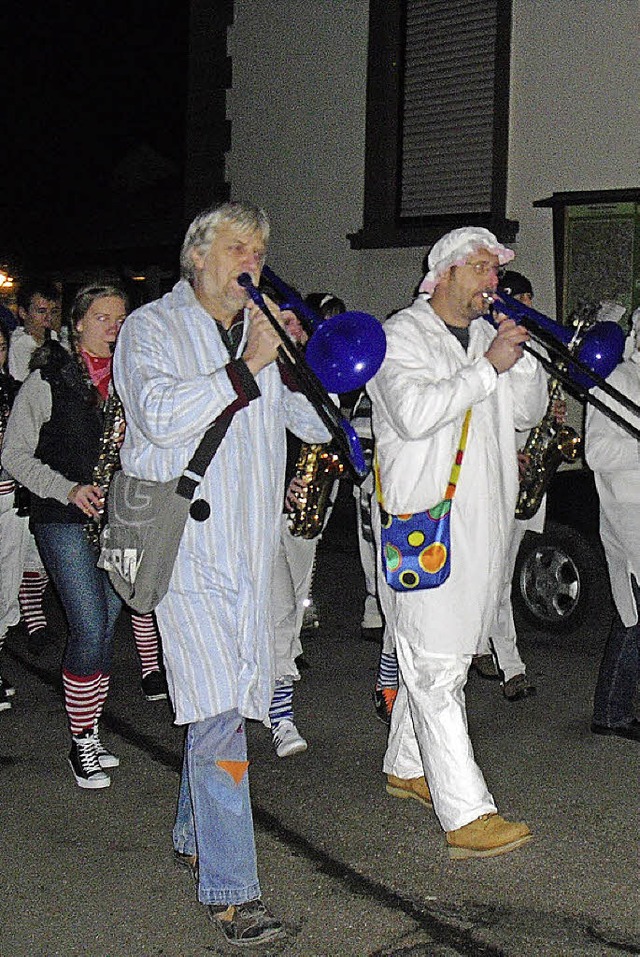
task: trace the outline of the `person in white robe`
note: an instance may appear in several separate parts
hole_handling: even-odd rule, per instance
[[[587,463],[594,473],[600,504],[600,535],[605,552],[616,613],[610,634],[602,656],[594,697],[592,732],[601,735],[612,735],[640,742],[640,721],[635,717],[634,704],[640,679],[640,626],[638,616],[640,569],[640,442],[598,408],[588,406],[585,433],[585,454]],[[632,316],[632,327],[627,344],[629,356],[608,377],[607,382],[621,393],[636,402],[640,393],[640,353],[639,349],[640,308]],[[639,418],[601,390],[594,390],[598,399],[635,427],[640,427]]]
[[[188,517],[168,591],[156,609],[163,642],[168,685],[177,723],[187,725],[184,766],[173,837],[176,854],[198,877],[198,898],[231,943],[258,944],[282,934],[282,927],[261,901],[247,774],[245,718],[265,720],[274,689],[273,568],[279,538],[286,453],[285,428],[309,442],[326,442],[330,436],[307,399],[288,380],[276,360],[281,341],[276,330],[236,280],[244,272],[258,285],[270,233],[265,211],[240,203],[227,203],[197,216],[187,232],[181,254],[182,278],[168,295],[133,312],[126,323],[124,344],[114,356],[114,381],[126,412],[127,429],[120,457],[126,473],[145,479],[166,481],[182,474],[206,429],[224,410],[235,409],[234,417],[200,485],[199,496],[210,505],[210,516],[202,522]]]
[[[395,638],[400,677],[384,762],[388,792],[402,798],[413,798],[434,809],[444,831],[451,858],[486,857],[512,850],[532,838],[526,824],[508,822],[496,813],[496,806],[475,760],[467,729],[464,689],[472,657],[483,646],[495,617],[518,488],[515,430],[532,427],[542,416],[546,403],[545,375],[535,359],[522,351],[529,335],[523,327],[506,318],[496,331],[483,317],[498,281],[498,268],[514,256],[487,229],[466,227],[447,234],[435,244],[429,255],[429,270],[412,305],[386,320],[387,352],[382,367],[367,387],[371,398],[382,507],[391,514],[409,514],[432,507],[444,497],[467,409],[471,409],[470,428],[451,515],[451,576],[438,588],[398,593],[385,584],[383,611]]]

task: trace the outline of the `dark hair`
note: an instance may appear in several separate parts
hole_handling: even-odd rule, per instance
[[[324,319],[337,315],[346,311],[346,306],[343,300],[332,294],[315,292],[308,294],[305,298],[305,303],[316,312]]]
[[[16,297],[17,306],[27,311],[30,306],[34,296],[38,295],[47,300],[56,302],[61,299],[61,294],[59,289],[55,282],[49,277],[45,276],[35,276],[26,279],[25,281],[20,283]]]
[[[525,294],[533,295],[533,290],[530,280],[522,274],[513,270],[506,270],[499,279],[498,289],[511,296],[515,296]]]
[[[125,303],[125,310],[128,310],[128,299],[124,290],[119,285],[94,283],[81,287],[75,295],[70,312],[70,340],[72,354],[87,390],[89,404],[102,407],[103,401],[97,388],[93,383],[81,354],[77,325],[85,316],[91,306],[96,300],[107,297],[118,297]]]

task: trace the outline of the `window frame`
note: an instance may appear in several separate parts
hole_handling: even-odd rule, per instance
[[[403,56],[405,27],[406,0],[370,0],[370,10],[366,113],[364,203],[362,230],[348,236],[353,249],[393,248],[429,245],[445,232],[460,226],[475,225],[490,228],[503,242],[514,242],[519,222],[506,218],[509,121],[509,94],[512,0],[496,0],[497,30],[494,82],[494,116],[493,120],[491,209],[484,212],[418,217],[401,217],[399,213],[402,131]]]

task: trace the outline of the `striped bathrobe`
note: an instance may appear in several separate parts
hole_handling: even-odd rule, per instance
[[[177,724],[191,723],[235,709],[248,718],[265,719],[274,685],[272,582],[283,496],[286,453],[285,427],[307,441],[324,442],[330,437],[306,397],[285,387],[275,362],[258,372],[256,382],[261,394],[237,411],[196,495],[211,504],[211,517],[203,523],[188,518],[168,592],[157,609],[169,687]],[[120,457],[125,472],[141,478],[164,482],[178,476],[186,466],[208,425],[239,396],[227,371],[229,355],[214,320],[198,302],[189,283],[181,279],[170,293],[130,314],[122,328],[114,358],[114,383],[126,410],[127,430]],[[237,354],[243,351],[248,322],[245,317],[245,332]]]

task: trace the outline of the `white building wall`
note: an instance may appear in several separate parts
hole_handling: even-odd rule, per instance
[[[551,209],[533,209],[531,203],[556,192],[640,188],[640,1],[631,0],[514,0],[513,11],[508,216],[520,222],[517,246],[519,268],[531,277],[540,308],[554,310],[552,219]]]
[[[370,311],[381,317],[411,300],[427,249],[351,250],[347,235],[361,229],[364,180],[365,114],[368,20],[368,0],[237,0],[228,44],[233,66],[233,85],[228,97],[228,117],[232,122],[232,147],[226,164],[233,197],[255,201],[269,209],[273,226],[269,265],[303,292],[328,290],[342,296],[350,307]],[[513,0],[511,121],[507,216],[520,222],[516,265],[533,279],[538,307],[554,315],[552,211],[532,208],[533,201],[560,191],[640,187],[640,0]]]

